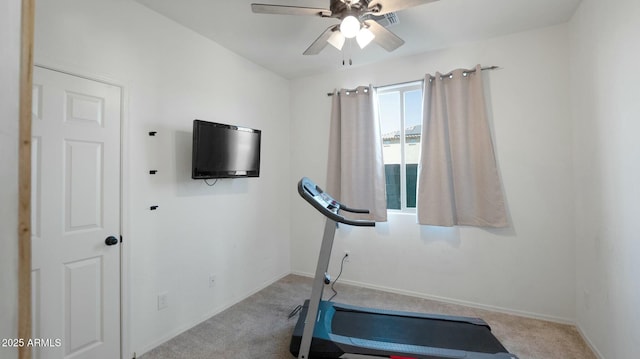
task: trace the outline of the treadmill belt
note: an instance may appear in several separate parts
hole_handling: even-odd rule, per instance
[[[335,307],[336,311],[332,321],[332,330],[333,334],[370,340],[394,343],[425,346],[485,353],[508,352],[487,327],[463,322],[400,316],[388,314],[383,314],[353,311]]]

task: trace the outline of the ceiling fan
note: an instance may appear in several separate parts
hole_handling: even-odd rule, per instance
[[[315,55],[319,53],[329,44],[341,50],[347,38],[355,38],[361,49],[367,46],[370,42],[374,41],[389,52],[393,51],[404,44],[403,40],[380,24],[374,18],[416,6],[432,2],[438,0],[330,0],[330,5],[328,9],[281,5],[259,4],[255,3],[251,5],[253,12],[263,14],[298,15],[316,16],[326,18],[336,18],[342,22],[330,26],[305,50],[304,55]]]

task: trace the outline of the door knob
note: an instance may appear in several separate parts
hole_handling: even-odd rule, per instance
[[[108,246],[116,245],[119,241],[118,240],[115,236],[110,236],[105,239],[105,244]]]

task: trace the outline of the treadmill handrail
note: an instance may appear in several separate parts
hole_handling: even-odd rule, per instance
[[[335,200],[312,181],[306,177],[303,177],[298,184],[298,191],[301,197],[302,197],[322,214],[328,218],[336,222],[343,223],[348,225],[366,227],[375,227],[375,221],[350,219],[340,215],[338,211],[342,210],[354,213],[370,213],[369,210],[363,209],[357,209],[351,208]]]
[[[343,204],[340,204],[340,209],[343,210],[353,213],[359,213],[366,214],[370,213],[370,211],[366,209],[356,209],[350,208]]]

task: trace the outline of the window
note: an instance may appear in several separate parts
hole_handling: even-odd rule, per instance
[[[377,89],[377,98],[379,118],[383,140],[383,155],[385,167],[387,202],[387,209],[408,212],[414,212],[416,207],[416,191],[422,124],[422,82],[413,82],[413,83],[383,87]]]

